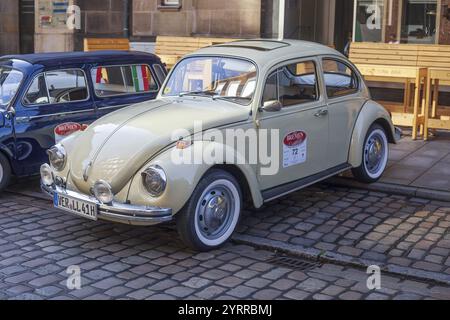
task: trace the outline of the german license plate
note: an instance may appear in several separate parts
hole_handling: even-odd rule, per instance
[[[66,195],[55,193],[54,196],[54,207],[67,211],[86,218],[93,220],[97,220],[97,207],[95,203],[90,202],[77,199],[71,197]]]

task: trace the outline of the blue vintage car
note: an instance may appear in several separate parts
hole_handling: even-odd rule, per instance
[[[52,53],[5,56],[0,58],[0,191],[9,185],[11,176],[23,177],[38,173],[41,164],[47,161],[46,150],[64,137],[78,130],[83,130],[96,119],[119,108],[146,100],[154,99],[166,75],[166,69],[157,56],[141,52],[109,51],[92,52]]]

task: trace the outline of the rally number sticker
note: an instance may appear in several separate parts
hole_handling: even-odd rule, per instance
[[[306,161],[307,155],[307,134],[303,131],[294,131],[296,132],[291,132],[286,135],[283,140],[283,166],[284,168],[303,163]]]
[[[82,131],[86,129],[88,125],[72,122],[66,122],[68,123],[63,123],[58,125],[54,130],[55,138],[55,142],[58,143],[63,139],[73,133],[78,131]]]

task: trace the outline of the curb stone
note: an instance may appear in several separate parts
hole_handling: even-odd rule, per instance
[[[353,257],[341,254],[326,251],[322,251],[314,248],[308,248],[298,245],[294,245],[284,242],[240,234],[233,235],[233,241],[237,243],[249,245],[259,248],[268,250],[281,252],[303,258],[327,263],[364,269],[371,265],[376,265],[380,267],[381,271],[394,275],[415,279],[421,281],[431,282],[442,285],[450,286],[450,275],[427,271],[395,265],[382,263],[365,259]]]
[[[406,196],[423,198],[431,200],[443,201],[450,202],[450,192],[417,187],[399,185],[380,182],[376,182],[371,184],[367,184],[361,183],[350,178],[338,177],[333,177],[323,182],[325,183],[338,186],[356,188],[367,190],[376,191],[387,193],[397,194]]]

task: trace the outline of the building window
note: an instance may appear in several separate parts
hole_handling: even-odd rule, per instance
[[[398,43],[417,43],[430,44],[436,42],[436,36],[438,8],[438,0],[356,0],[356,13],[354,27],[354,40],[358,42],[375,42]]]
[[[437,7],[437,0],[424,0],[420,1],[416,0],[404,0],[403,3],[402,22],[401,29],[401,43],[423,43],[428,44],[435,43]]]
[[[173,9],[177,10],[181,8],[181,0],[160,0],[159,3],[158,8],[163,10],[164,9],[169,9],[169,10]]]

